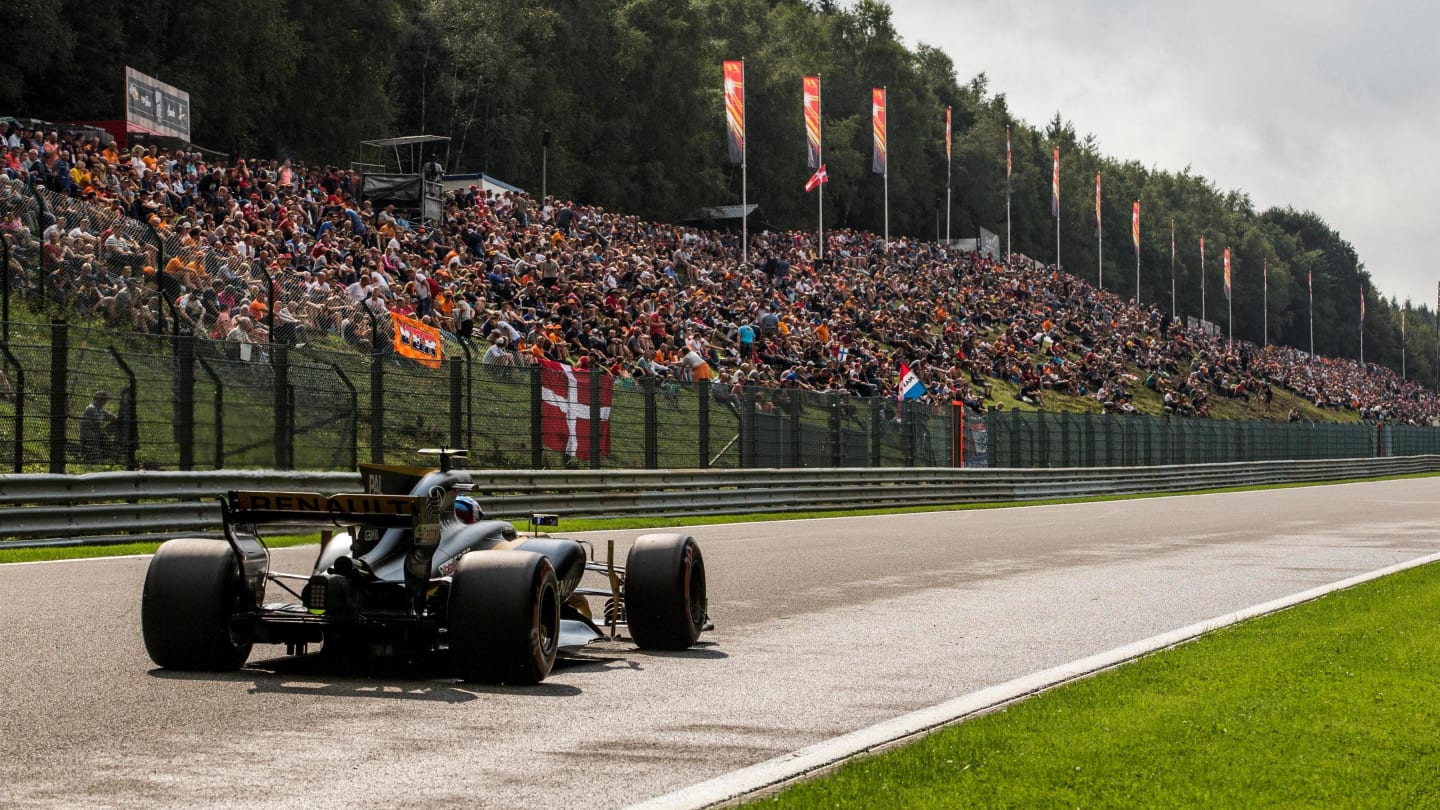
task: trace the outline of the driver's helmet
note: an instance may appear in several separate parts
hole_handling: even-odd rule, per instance
[[[454,508],[455,514],[460,523],[471,524],[483,518],[483,513],[477,502],[471,497],[462,495],[455,499]]]

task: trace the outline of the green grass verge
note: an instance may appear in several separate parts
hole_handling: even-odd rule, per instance
[[[965,722],[888,753],[852,762],[821,778],[747,805],[770,807],[1433,807],[1440,801],[1440,684],[1434,676],[1440,665],[1440,566],[1431,565],[1386,577],[1271,616],[1253,620]]]
[[[121,556],[153,553],[160,544],[157,540],[117,545],[48,547],[38,548],[5,548],[0,544],[0,564]],[[267,537],[266,543],[271,549],[318,543],[319,534]]]
[[[562,520],[561,533],[593,531],[661,528],[679,525],[690,526],[895,514],[965,511],[1141,499],[1201,494],[1212,494],[1433,477],[1440,476],[1438,472],[1366,478],[1357,478],[1260,486],[1245,486],[1169,492],[1095,496],[1054,499],[867,509],[677,517],[660,515],[596,519],[566,518]],[[33,549],[6,549],[0,542],[0,564],[9,563],[153,553],[159,542],[110,546],[57,547]],[[318,542],[318,534],[288,537],[266,538],[266,543],[273,549]],[[523,532],[528,530],[523,517],[498,515],[500,519],[511,520]]]

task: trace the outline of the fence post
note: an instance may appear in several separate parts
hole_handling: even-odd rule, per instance
[[[10,296],[11,278],[9,237],[0,232],[0,297],[3,297],[3,310],[0,310],[0,328],[4,328],[0,335],[0,342],[8,344],[10,331]]]
[[[453,448],[467,448],[463,443],[463,427],[462,418],[463,396],[464,370],[459,362],[452,357],[446,364],[449,368],[449,446]]]
[[[788,399],[789,409],[788,415],[790,444],[788,457],[792,468],[802,468],[803,464],[802,443],[801,439],[802,427],[801,416],[803,405],[798,388],[792,388]]]
[[[602,425],[601,392],[601,373],[593,367],[587,373],[589,385],[589,430],[590,468],[595,471],[601,468],[602,437],[601,432]]]
[[[641,387],[643,406],[643,437],[644,457],[643,464],[645,469],[658,469],[658,412],[656,396],[656,379],[651,376],[646,376],[641,379]]]
[[[834,392],[825,393],[829,414],[828,428],[830,439],[830,467],[839,468],[842,464],[842,395]]]
[[[883,412],[882,399],[873,397],[867,400],[870,410],[870,467],[882,467],[882,448],[884,419]]]
[[[473,357],[469,338],[465,336],[459,336],[457,340],[465,355],[464,382],[465,389],[464,400],[465,419],[464,436],[464,443],[455,446],[470,450],[473,440]]]
[[[66,450],[68,425],[68,328],[64,319],[51,319],[50,403],[49,473],[64,474],[66,466]]]
[[[1037,466],[1043,468],[1052,466],[1050,462],[1051,451],[1048,422],[1046,418],[1046,413],[1043,409],[1035,411],[1037,439],[1039,446],[1036,456]]]
[[[12,383],[13,394],[15,398],[14,419],[14,434],[13,438],[14,448],[13,473],[23,473],[24,435],[25,379],[24,370],[6,343],[0,343],[0,354],[4,355],[8,364],[14,368],[14,379]]]
[[[185,335],[172,336],[176,371],[174,398],[174,437],[179,453],[179,466],[181,470],[188,471],[194,468],[194,375],[195,357],[193,336]]]
[[[739,424],[741,439],[741,455],[740,468],[745,469],[757,467],[756,450],[756,391],[754,386],[747,385],[742,388],[742,398]]]
[[[903,453],[903,467],[914,467],[916,458],[916,427],[914,415],[915,408],[910,407],[910,401],[902,400],[898,403],[897,414],[901,424],[901,437]]]
[[[358,393],[356,388],[337,363],[328,363],[348,391],[350,406],[349,412],[350,416],[348,429],[349,461],[348,468],[352,469],[358,467]]]
[[[43,244],[43,232],[51,223],[46,219],[52,219],[44,200],[37,187],[33,175],[26,182],[26,189],[35,203],[36,207],[34,234],[39,238],[42,244],[42,252],[36,259],[33,290],[35,296],[39,298],[39,306],[47,308],[50,298],[48,294],[46,270],[44,265]]]
[[[270,360],[272,369],[274,408],[274,436],[276,468],[280,470],[290,470],[294,468],[294,412],[291,397],[289,344],[283,342],[270,344],[271,353]]]
[[[377,317],[368,305],[362,303],[361,308],[367,315],[371,324],[371,370],[370,417],[371,463],[380,464],[384,459],[384,361],[380,348],[379,329]]]
[[[529,368],[530,378],[530,420],[532,469],[541,469],[544,463],[543,450],[543,418],[542,414],[543,390],[542,367],[537,365]]]
[[[111,347],[109,351],[112,357],[127,378],[128,384],[120,401],[119,412],[113,429],[118,435],[118,444],[127,470],[136,470],[137,466],[135,457],[138,446],[138,426],[136,397],[138,392],[136,378],[132,370],[115,348]]]
[[[1011,454],[1010,467],[1015,468],[1022,468],[1022,434],[1026,432],[1022,416],[1018,410],[1011,409],[1009,420],[1011,422],[1010,439]]]
[[[275,287],[272,276],[262,262],[257,259],[251,263],[252,270],[260,275],[265,284],[266,296],[266,313],[265,320],[273,387],[273,442],[275,446],[274,462],[277,470],[293,470],[293,412],[289,376],[289,345],[287,341],[275,342]]]
[[[224,469],[224,425],[223,394],[224,388],[222,379],[203,357],[197,357],[197,361],[202,369],[210,379],[215,388],[212,405],[214,425],[214,465],[216,469]]]
[[[698,445],[698,468],[703,469],[709,468],[710,444],[710,402],[713,383],[708,381],[697,381],[696,385],[697,399],[699,440]]]
[[[1154,458],[1154,430],[1156,417],[1145,416],[1143,425],[1145,436],[1145,466],[1154,466],[1156,462]]]
[[[157,306],[157,323],[158,331],[163,334],[165,330],[165,317],[164,312],[167,299],[165,292],[166,267],[165,252],[165,243],[158,231],[148,219],[143,221],[155,241],[157,254],[156,263],[156,274],[157,292],[160,302]]]

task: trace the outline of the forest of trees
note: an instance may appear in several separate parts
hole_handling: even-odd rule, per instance
[[[945,192],[944,107],[954,107],[952,235],[971,236],[982,226],[1003,234],[1005,222],[1005,129],[1013,128],[1013,248],[1038,260],[1054,260],[1054,223],[1050,210],[1052,147],[1062,150],[1062,259],[1072,272],[1095,278],[1094,173],[1103,173],[1106,287],[1134,294],[1131,201],[1142,203],[1141,300],[1170,304],[1170,220],[1177,231],[1176,284],[1180,313],[1201,314],[1199,237],[1206,237],[1205,315],[1226,331],[1221,255],[1231,247],[1235,337],[1262,342],[1262,266],[1269,266],[1269,340],[1308,349],[1307,273],[1314,273],[1314,348],[1323,355],[1357,357],[1362,287],[1366,294],[1365,358],[1399,370],[1401,363],[1400,304],[1375,290],[1353,248],[1316,213],[1285,208],[1257,211],[1243,191],[1225,191],[1188,169],[1170,173],[1099,153],[1095,136],[1080,136],[1061,114],[1040,126],[1016,120],[983,74],[961,83],[949,57],[933,46],[901,43],[887,5],[879,0],[461,0],[185,0],[142,0],[98,5],[80,0],[19,1],[0,58],[0,113],[59,120],[119,118],[126,64],[190,92],[196,143],[227,153],[340,163],[359,158],[361,139],[422,132],[452,137],[448,166],[452,172],[481,170],[531,190],[540,188],[542,132],[555,135],[548,153],[548,188],[552,194],[672,222],[701,206],[739,202],[740,170],[726,160],[720,62],[745,58],[749,197],[776,228],[814,228],[815,197],[807,194],[801,76],[822,74],[827,225],[881,230],[883,184],[870,170],[869,92],[875,85],[888,87],[890,233],[933,239]],[[1408,309],[1408,373],[1421,380],[1437,380],[1436,315],[1425,301]]]

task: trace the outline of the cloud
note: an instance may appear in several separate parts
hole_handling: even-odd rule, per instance
[[[961,83],[984,71],[992,92],[1005,94],[1012,112],[1033,124],[1044,124],[1057,110],[1083,134],[1095,134],[1106,154],[1172,172],[1190,166],[1223,189],[1247,191],[1258,208],[1291,206],[1315,211],[1354,245],[1381,294],[1434,304],[1436,238],[1432,220],[1440,206],[1440,168],[1435,155],[1435,133],[1440,132],[1440,56],[1433,39],[1440,26],[1440,4],[1411,0],[1359,3],[1326,0],[1301,4],[1268,0],[1176,4],[1116,2],[893,0],[894,23],[910,46],[922,41],[944,50],[953,60]]]

